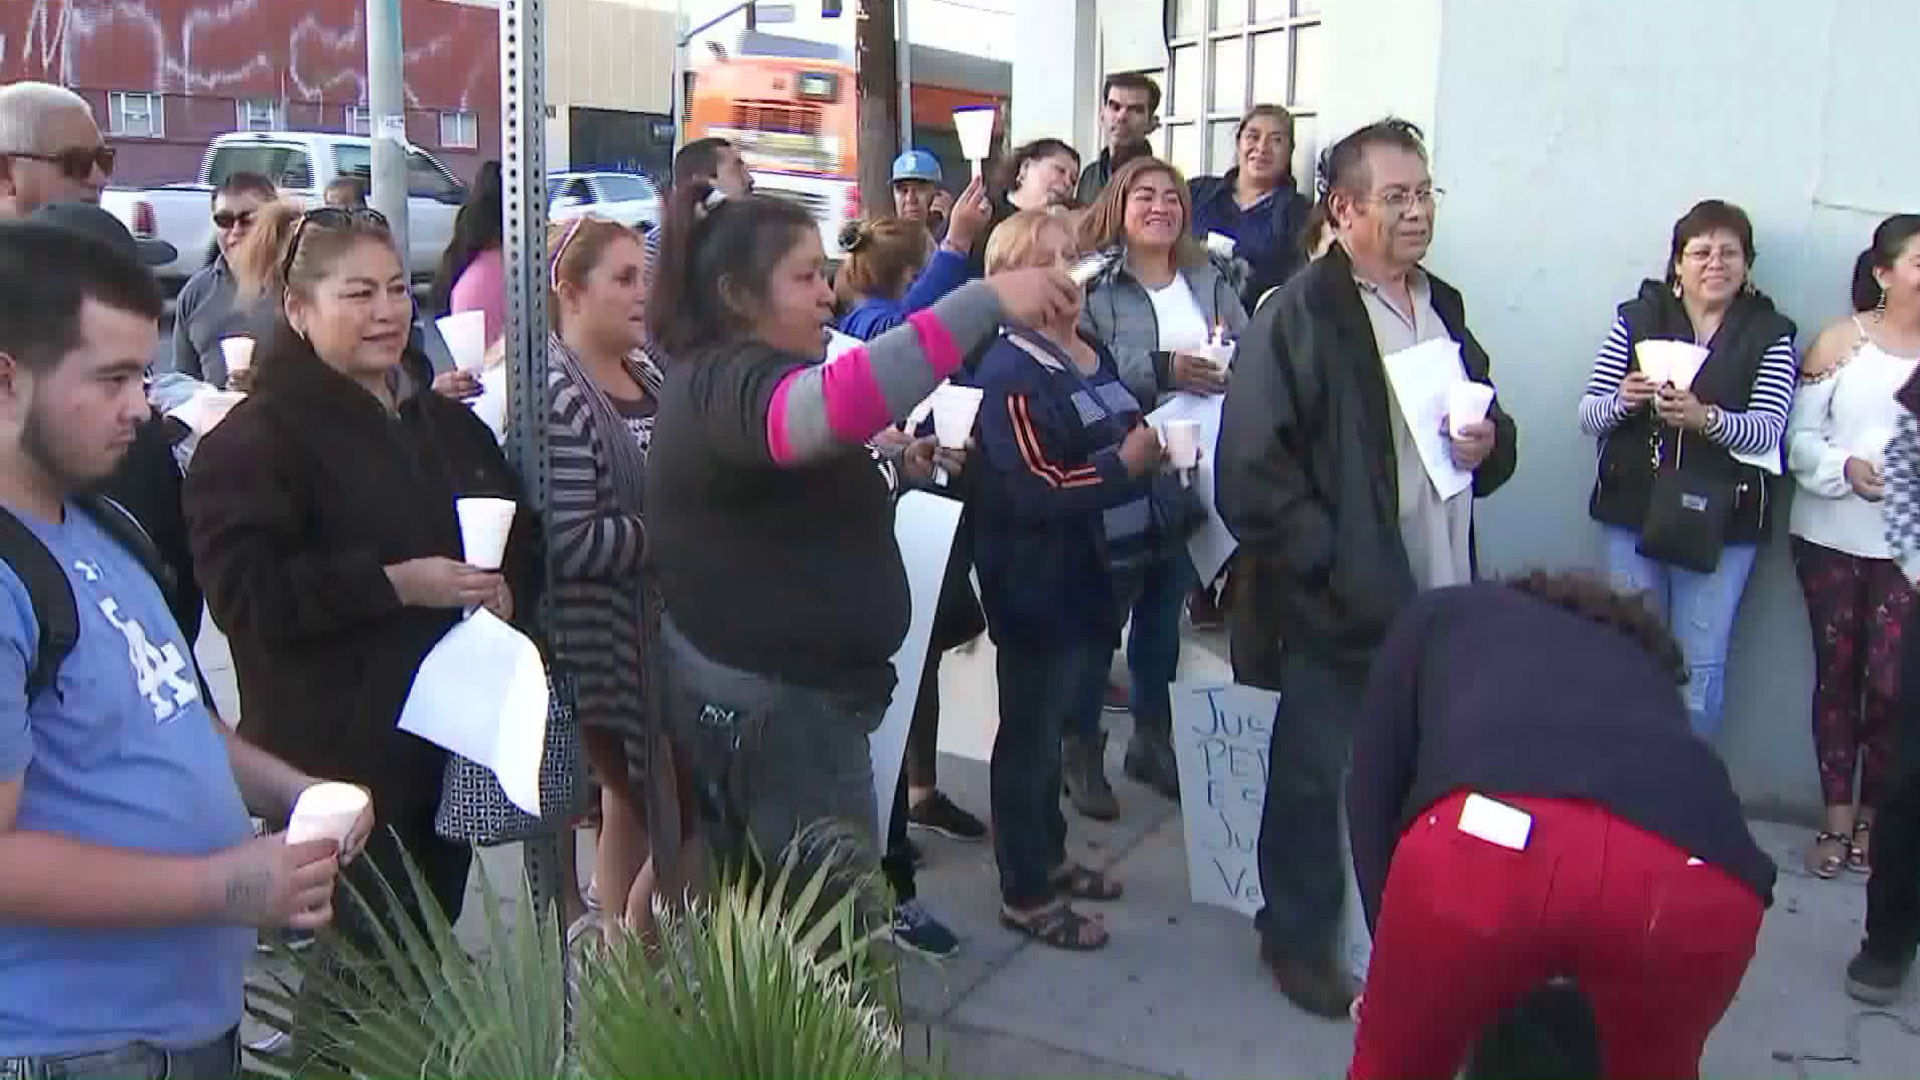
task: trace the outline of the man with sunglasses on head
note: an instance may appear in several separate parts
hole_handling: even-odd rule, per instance
[[[69,89],[41,82],[23,81],[0,87],[0,220],[16,220],[44,205],[59,202],[98,203],[112,173],[115,151],[105,144],[87,101]]]
[[[235,311],[237,284],[227,263],[231,254],[250,232],[258,209],[278,196],[270,178],[254,172],[237,172],[227,175],[211,194],[211,213],[216,232],[215,249],[208,264],[187,281],[176,301],[171,372],[216,386],[225,386],[227,379],[226,365],[219,343],[225,337],[248,333],[252,325],[245,313]]]

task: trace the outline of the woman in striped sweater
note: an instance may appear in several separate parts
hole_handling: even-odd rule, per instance
[[[1598,440],[1599,464],[1589,512],[1603,527],[1605,565],[1617,589],[1645,593],[1670,624],[1687,660],[1686,704],[1696,734],[1708,739],[1718,731],[1723,702],[1727,648],[1737,609],[1759,545],[1770,532],[1769,481],[1780,474],[1781,443],[1798,378],[1793,324],[1753,287],[1748,275],[1754,256],[1751,223],[1742,209],[1719,200],[1704,200],[1675,223],[1665,281],[1645,281],[1636,297],[1624,303],[1598,356],[1578,412],[1582,431]],[[1654,380],[1641,370],[1640,344],[1664,339],[1702,346],[1708,355],[1689,387]],[[1649,544],[1643,525],[1676,510],[1691,516],[1684,542],[1692,567],[1681,564],[1672,545]]]
[[[646,706],[650,580],[643,570],[647,550],[641,485],[663,376],[645,352],[645,252],[639,237],[624,225],[586,217],[555,225],[550,233],[549,437],[554,639],[557,667],[571,679],[590,763],[601,784],[602,820],[594,881],[611,914],[608,929],[646,925],[654,884],[645,796],[671,794],[672,776],[651,766],[655,741]]]

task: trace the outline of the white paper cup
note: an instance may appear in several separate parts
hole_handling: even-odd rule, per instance
[[[1209,342],[1182,350],[1187,353],[1207,359],[1221,369],[1229,369],[1237,351],[1237,342],[1229,341]]]
[[[1635,347],[1635,357],[1639,371],[1657,386],[1666,384],[1670,376],[1670,354],[1662,347],[1663,343],[1657,340],[1647,339],[1637,343]]]
[[[1206,246],[1210,252],[1223,258],[1233,258],[1237,249],[1237,239],[1216,231],[1209,231],[1205,239]]]
[[[465,559],[470,565],[488,570],[500,569],[517,505],[512,500],[487,497],[464,497],[456,500],[456,510],[461,530]]]
[[[936,439],[942,448],[952,450],[964,449],[971,434],[980,400],[969,395],[951,394],[938,394],[933,397],[932,410]]]
[[[1495,393],[1491,386],[1469,380],[1463,380],[1449,385],[1447,406],[1450,434],[1458,438],[1465,426],[1477,423],[1485,419]]]
[[[484,365],[487,344],[484,312],[475,310],[456,313],[440,318],[436,324],[459,370],[477,373]]]
[[[1670,380],[1680,390],[1690,390],[1691,385],[1708,356],[1707,350],[1696,346],[1679,343],[1682,347],[1674,350],[1669,374]]]
[[[954,110],[952,116],[963,157],[972,162],[979,163],[991,155],[992,138],[997,110],[993,105],[964,106]]]
[[[357,820],[370,804],[365,791],[354,785],[336,782],[324,782],[307,787],[299,796],[294,807],[286,834],[286,843],[293,844],[329,839],[343,845]]]
[[[256,341],[249,336],[233,336],[222,339],[219,344],[229,377],[250,368]]]
[[[1169,420],[1163,425],[1162,436],[1172,467],[1182,470],[1197,467],[1200,447],[1201,427],[1197,420]]]
[[[1883,427],[1874,427],[1861,432],[1852,453],[1879,468],[1884,468],[1885,451],[1893,436],[1893,430]]]

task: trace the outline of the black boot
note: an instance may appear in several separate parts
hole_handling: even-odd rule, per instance
[[[1077,811],[1088,818],[1104,821],[1115,819],[1119,813],[1118,802],[1104,773],[1104,756],[1107,740],[1105,731],[1091,737],[1067,736],[1063,739],[1063,763],[1064,781],[1068,796]]]
[[[1170,718],[1152,718],[1136,715],[1134,728],[1123,763],[1124,772],[1129,777],[1171,800],[1178,802],[1180,797],[1177,761],[1170,737]]]

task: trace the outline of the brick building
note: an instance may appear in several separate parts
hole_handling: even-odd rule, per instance
[[[89,100],[104,132],[120,152],[115,184],[140,185],[196,179],[206,145],[216,135],[237,130],[297,129],[367,134],[371,124],[367,103],[365,5],[357,0],[5,0],[0,3],[0,82],[33,79],[69,85]],[[470,179],[483,159],[498,155],[501,93],[497,10],[435,0],[402,0],[409,141],[432,153],[457,173]]]

